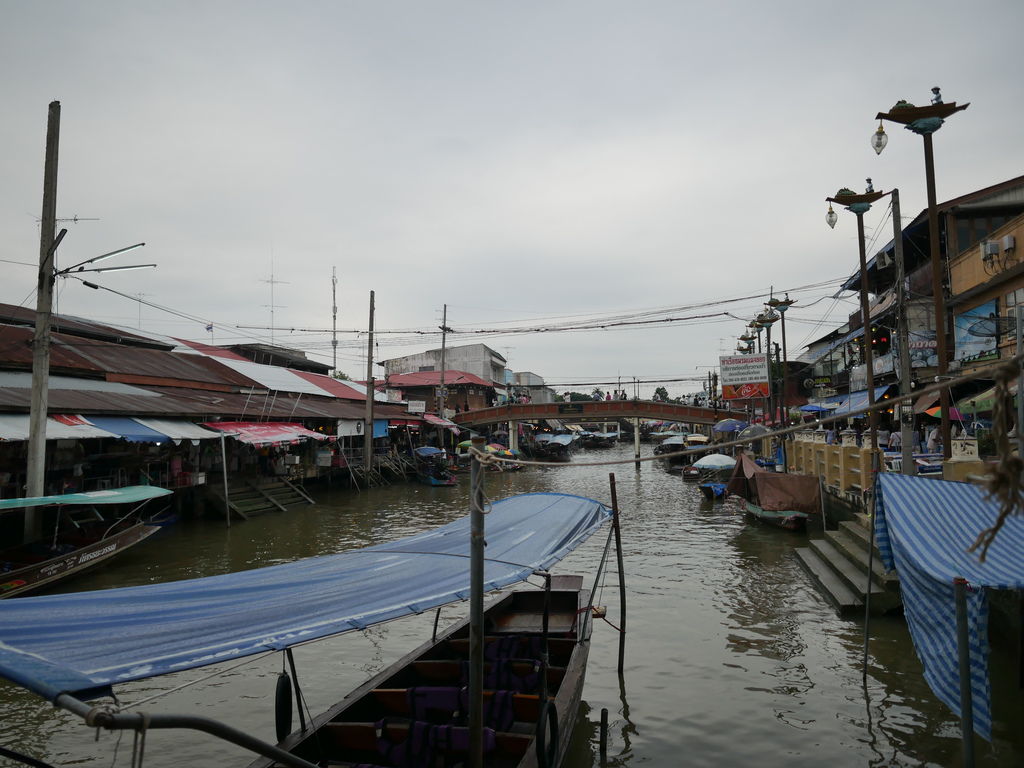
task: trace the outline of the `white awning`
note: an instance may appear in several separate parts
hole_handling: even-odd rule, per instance
[[[220,433],[209,430],[187,421],[178,419],[151,419],[134,417],[134,421],[157,432],[164,434],[177,444],[184,440],[189,440],[194,445],[198,444],[198,440],[220,438]]]
[[[46,440],[69,439],[108,438],[119,438],[120,436],[91,425],[79,416],[69,415],[61,415],[47,419],[46,430]],[[26,414],[0,414],[0,440],[11,441],[28,441],[30,428],[30,417]]]

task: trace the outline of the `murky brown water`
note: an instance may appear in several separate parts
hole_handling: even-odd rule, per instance
[[[616,674],[618,633],[602,621],[596,624],[584,697],[584,715],[575,733],[568,768],[597,767],[600,710],[609,709],[608,766],[705,766],[960,766],[959,723],[927,689],[902,619],[873,620],[867,690],[862,685],[863,623],[838,618],[812,587],[791,554],[805,536],[752,525],[726,505],[713,506],[659,464],[585,468],[577,463],[487,476],[487,494],[493,498],[526,491],[567,492],[609,500],[608,472],[615,469],[622,518],[629,617],[625,675]],[[228,531],[214,519],[178,525],[107,569],[74,584],[80,590],[212,574],[271,564],[397,538],[447,522],[468,512],[467,490],[403,484],[361,493],[319,488],[319,504],[234,524]],[[151,711],[192,713],[214,717],[273,741],[273,690],[282,661],[278,655],[230,668],[212,668],[123,686],[120,699],[131,702],[199,680],[146,706]],[[430,635],[432,612],[296,649],[299,678],[313,712],[319,711]],[[129,766],[132,736],[102,733],[97,742],[80,721],[5,683],[0,683],[0,743],[60,766]],[[203,734],[153,731],[146,740],[146,764],[153,767],[245,765],[246,754]],[[1024,765],[1024,734],[1020,691],[1004,691],[995,703],[995,743],[976,743],[978,766]],[[593,573],[606,538],[602,531],[558,567],[557,572]],[[614,574],[602,586],[598,601],[609,606],[609,619],[617,623],[619,596]],[[631,457],[630,447],[575,456],[577,461]],[[464,615],[464,603],[443,609],[442,625]]]

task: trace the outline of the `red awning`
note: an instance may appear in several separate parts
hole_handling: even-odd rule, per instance
[[[326,440],[328,436],[309,430],[297,423],[275,422],[207,422],[203,426],[223,432],[236,439],[247,444],[261,446],[288,444],[294,444],[307,439]]]
[[[437,426],[446,427],[456,435],[462,430],[459,426],[450,420],[434,415],[435,414],[423,413],[423,419],[428,423]]]

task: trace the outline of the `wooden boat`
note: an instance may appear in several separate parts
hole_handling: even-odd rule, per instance
[[[534,450],[534,455],[542,461],[563,462],[570,461],[572,451],[574,447],[574,440],[572,435],[564,434],[550,436],[543,440],[537,439]]]
[[[742,499],[747,514],[762,522],[788,530],[804,530],[809,516],[820,514],[821,508],[820,482],[817,476],[782,473],[763,470],[749,455],[743,454],[737,460],[735,469],[727,487],[728,492]]]
[[[591,632],[590,596],[579,577],[551,577],[545,571],[613,518],[613,510],[595,500],[569,494],[533,493],[494,501],[487,516],[487,556],[471,542],[481,522],[475,514],[405,538],[361,549],[200,578],[80,593],[45,595],[0,603],[0,676],[84,719],[90,728],[117,730],[185,729],[201,731],[258,754],[254,767],[323,768],[330,765],[420,766],[465,764],[470,740],[485,753],[484,765],[553,768],[563,760],[579,707]],[[276,698],[271,696],[278,746],[219,720],[192,713],[167,714],[93,705],[95,699],[115,696],[114,686],[270,652],[281,652],[293,675],[278,676]],[[297,683],[292,647],[439,607],[465,598],[469,586],[470,619],[435,637],[317,717],[306,719],[307,702]],[[546,587],[501,592],[484,612],[482,589],[504,589],[544,572]],[[480,698],[470,703],[464,691],[469,657],[475,660],[470,688]],[[292,732],[292,704],[299,713],[299,729]],[[470,738],[466,720],[478,727]],[[316,682],[331,687],[329,677]]]
[[[451,471],[448,465],[446,451],[430,446],[425,446],[414,449],[413,453],[415,464],[417,480],[424,484],[434,486],[453,486],[457,484],[457,478]]]
[[[565,755],[579,709],[590,643],[591,622],[588,590],[583,589],[583,576],[553,576],[547,602],[544,589],[516,590],[498,599],[484,613],[484,765],[557,768]],[[470,638],[468,618],[385,669],[301,729],[282,739],[277,747],[317,765],[407,766],[460,765],[466,760],[469,747],[467,674]],[[260,757],[248,768],[272,768],[278,761]]]
[[[700,482],[698,487],[704,497],[710,501],[723,500],[727,497],[727,488],[726,484],[717,482]]]
[[[160,529],[160,525],[144,521],[139,514],[142,506],[151,499],[172,494],[170,490],[148,486],[135,487],[52,496],[0,500],[0,513],[31,510],[42,517],[43,538],[0,551],[0,598],[14,597],[53,586],[106,563],[112,558],[143,541]],[[123,507],[142,502],[127,511]]]

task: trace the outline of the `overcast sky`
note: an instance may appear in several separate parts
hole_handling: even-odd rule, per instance
[[[370,290],[375,291],[378,330],[436,329],[445,303],[452,329],[537,328],[587,318],[712,317],[660,327],[449,338],[449,345],[482,341],[505,355],[513,369],[537,372],[563,391],[567,381],[700,378],[734,347],[745,326],[722,312],[750,319],[773,287],[800,300],[787,317],[789,354],[844,320],[857,302],[829,298],[856,266],[855,218],[844,211],[834,232],[824,224],[825,198],[844,185],[861,191],[868,175],[879,190],[899,186],[906,219],[926,206],[922,139],[891,124],[889,147],[877,158],[869,145],[877,114],[902,98],[925,105],[937,84],[947,102],[972,103],[935,136],[938,198],[949,199],[1024,173],[1024,103],[1019,52],[1024,6],[1020,0],[965,2],[528,2],[36,2],[0,0],[0,67],[4,73],[0,136],[0,302],[35,306],[33,266],[37,262],[48,103],[62,103],[57,214],[69,231],[58,252],[59,268],[143,240],[146,247],[118,258],[122,264],[157,262],[158,269],[100,275],[95,281],[132,298],[61,281],[58,311],[189,339],[276,341],[331,364],[330,334],[288,330],[331,328],[331,275],[337,269],[338,328],[366,329]],[[381,333],[378,360],[438,347],[439,337]],[[338,368],[355,378],[365,377],[365,336],[340,334]],[[890,238],[884,203],[865,217],[876,248]],[[672,395],[700,388],[691,380],[666,385]]]

